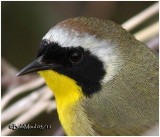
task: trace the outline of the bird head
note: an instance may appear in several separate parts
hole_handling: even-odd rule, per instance
[[[68,19],[59,23],[55,26],[49,30],[49,32],[43,37],[35,60],[30,64],[20,71],[17,75],[18,76],[26,74],[33,72],[39,72],[41,76],[46,77],[48,74],[47,78],[50,77],[50,82],[52,78],[54,84],[54,79],[51,75],[53,74],[46,72],[53,72],[61,76],[65,76],[70,78],[75,81],[75,83],[81,87],[84,94],[86,95],[90,95],[100,90],[101,86],[113,78],[121,68],[123,63],[121,54],[120,50],[121,41],[123,41],[125,33],[123,29],[118,25],[111,21],[102,20],[95,18],[78,17],[76,18]]]

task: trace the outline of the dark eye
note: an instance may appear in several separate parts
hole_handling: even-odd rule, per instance
[[[80,62],[83,56],[82,52],[80,51],[76,51],[72,53],[71,53],[69,57],[69,61],[72,63],[76,63]]]

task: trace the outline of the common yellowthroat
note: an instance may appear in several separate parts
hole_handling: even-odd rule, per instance
[[[49,88],[54,92],[57,104],[57,109],[60,121],[67,135],[140,135],[158,122],[158,87],[159,83],[158,76],[158,54],[147,47],[142,43],[134,38],[130,33],[125,30],[119,25],[111,21],[88,17],[76,17],[60,22],[54,27],[50,29],[48,33],[44,36],[41,43],[35,60],[30,64],[20,71],[17,75],[18,76],[34,72],[38,72],[43,77],[44,77]]]

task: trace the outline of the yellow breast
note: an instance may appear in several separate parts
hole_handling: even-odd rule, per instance
[[[46,82],[46,83],[50,89],[54,92],[56,100],[58,113],[60,121],[66,133],[67,134],[71,134],[72,130],[72,121],[75,116],[75,114],[73,110],[73,108],[76,103],[83,95],[81,87],[76,84],[76,81],[64,75],[63,75],[51,70],[47,70],[43,71],[39,71],[40,75],[45,78]]]

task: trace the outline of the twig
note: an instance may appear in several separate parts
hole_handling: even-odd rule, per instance
[[[46,100],[42,102],[41,100],[37,102],[26,112],[13,121],[12,123],[16,123],[14,124],[18,125],[22,123],[25,123],[29,121],[45,110],[48,108],[49,105],[50,107],[51,101]],[[6,127],[3,128],[1,132],[2,135],[5,136],[11,134],[14,130],[9,129],[7,125]],[[54,105],[56,104],[55,101],[52,101],[53,106]],[[50,90],[48,89],[49,92],[46,93],[50,94],[51,93]],[[52,97],[53,96],[47,96],[49,97],[48,99]],[[55,108],[56,110],[56,107]]]
[[[54,103],[52,102],[47,106],[49,107],[45,110],[49,113],[57,108],[56,103],[55,101]]]
[[[47,87],[44,87],[39,90],[35,91],[32,93],[13,104],[4,111],[2,112],[1,119],[2,117],[1,122],[2,124],[10,120],[15,117],[16,117],[24,112],[30,108],[34,104],[36,100],[40,98],[41,95],[42,97],[44,93],[45,94],[46,91],[45,91]]]
[[[65,134],[64,129],[62,127],[61,125],[53,135],[54,136],[64,136]]]
[[[159,50],[159,36],[158,35],[146,43],[147,46],[152,49],[158,52]]]
[[[33,89],[38,87],[42,85],[43,83],[44,85],[44,79],[42,78],[38,78],[36,79],[31,81],[16,88],[8,93],[9,94],[4,95],[1,101],[1,109],[2,111],[7,104],[12,99],[16,96],[25,92],[28,92],[29,90],[33,90]]]
[[[144,136],[159,136],[159,125],[157,124],[143,134],[141,135]]]
[[[1,86],[4,88],[6,88],[5,92],[7,93],[8,92],[13,91],[11,90],[18,86],[32,80],[33,79],[34,79],[38,76],[34,74],[30,74],[24,77],[18,77],[17,79],[16,75],[18,72],[18,70],[7,62],[3,57],[1,60],[2,71],[0,72],[2,72],[1,76],[2,74],[1,79]]]
[[[14,79],[17,72],[17,69],[10,65],[6,60],[2,58],[1,61],[1,65],[2,63],[1,67],[2,65],[1,70],[2,74],[0,75],[2,75],[1,80],[1,86],[3,87],[7,87],[8,90],[10,87],[13,87],[11,82],[9,82],[14,80],[12,79]]]
[[[39,102],[33,106],[30,110],[26,112],[22,115],[16,119],[11,123],[13,123],[17,125],[22,124],[20,123],[25,123],[29,121],[39,114],[44,110],[45,110],[48,105],[48,101],[44,101],[46,102],[43,102],[43,104],[40,102]],[[14,130],[9,129],[7,125],[6,127],[2,129],[1,134],[3,136],[5,136],[11,134]],[[40,109],[37,109],[38,108]]]
[[[122,24],[122,25],[126,30],[130,31],[132,30],[139,25],[144,22],[151,17],[158,13],[159,9],[159,3],[157,2],[151,6],[140,13],[136,15],[127,21]]]
[[[2,67],[2,71],[3,75],[7,75],[9,77],[13,77],[14,75],[14,78],[17,72],[17,69],[12,66],[3,58],[1,59]]]
[[[135,37],[139,40],[143,42],[145,42],[157,35],[159,32],[159,25],[158,20],[157,22],[142,30],[134,34]]]

